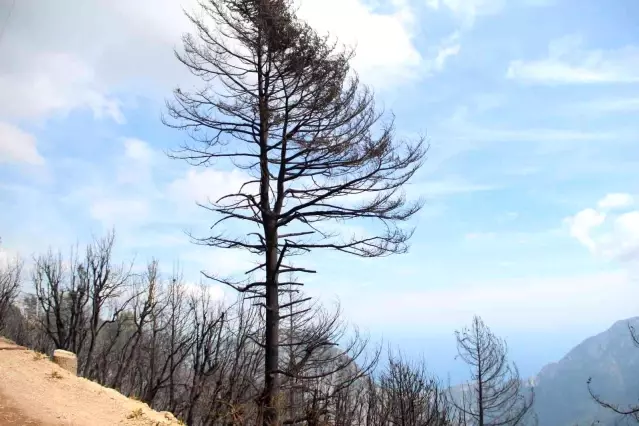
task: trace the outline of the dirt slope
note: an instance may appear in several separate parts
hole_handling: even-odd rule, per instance
[[[181,424],[169,413],[159,413],[150,409],[147,405],[130,399],[111,389],[105,388],[93,382],[74,376],[39,354],[11,344],[0,339],[0,425],[69,426],[112,426],[116,425],[135,426],[171,426]]]

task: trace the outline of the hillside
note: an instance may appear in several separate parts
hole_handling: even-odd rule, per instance
[[[619,321],[607,330],[584,341],[575,347],[558,362],[545,366],[534,379],[536,396],[535,409],[539,417],[539,425],[544,426],[588,426],[595,420],[599,420],[602,426],[627,423],[614,422],[619,418],[595,404],[589,396],[586,384],[588,378],[592,377],[593,390],[608,401],[623,404],[639,402],[639,384],[637,380],[637,367],[639,363],[639,349],[634,346],[628,328],[629,323],[639,327],[639,317]]]
[[[637,368],[639,364],[639,350],[632,341],[628,327],[632,325],[639,328],[639,317],[629,319],[618,321],[607,330],[585,340],[571,350],[560,361],[544,366],[536,376],[526,381],[526,388],[534,384],[535,394],[534,410],[538,416],[539,426],[590,426],[597,420],[596,426],[620,426],[638,424],[603,408],[593,401],[588,392],[587,379],[592,376],[592,389],[606,401],[623,405],[639,403],[639,383],[637,379]],[[462,389],[460,385],[451,389],[453,397],[460,397]]]
[[[73,376],[36,352],[9,346],[0,344],[0,424],[53,426],[58,425],[176,425],[180,424],[169,414],[155,412],[145,404],[130,399],[111,389],[104,388],[93,382]],[[639,349],[633,343],[628,328],[629,324],[639,327],[639,317],[616,322],[607,330],[585,340],[570,351],[558,362],[546,365],[530,382],[535,384],[536,401],[534,407],[539,419],[539,426],[590,426],[595,420],[599,420],[598,425],[607,426],[630,424],[598,406],[589,396],[586,384],[589,377],[593,377],[593,389],[608,401],[624,404],[636,403],[639,399],[639,384],[636,380],[636,372],[639,365]]]
[[[115,425],[132,426],[176,426],[180,424],[170,413],[159,413],[151,409],[145,404],[130,399],[111,389],[105,388],[91,381],[77,377],[64,370],[40,354],[8,344],[0,339],[0,424],[5,425],[72,426],[111,426]]]

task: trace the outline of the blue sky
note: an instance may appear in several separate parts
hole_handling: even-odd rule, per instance
[[[376,91],[379,103],[396,114],[398,134],[407,137],[424,132],[431,143],[429,159],[407,191],[426,198],[426,206],[413,223],[418,227],[409,254],[380,260],[362,260],[332,253],[316,253],[307,260],[320,271],[308,283],[308,292],[329,303],[339,297],[347,318],[371,333],[416,354],[422,352],[437,373],[459,378],[452,331],[468,323],[476,313],[510,342],[513,358],[528,376],[588,336],[639,312],[636,301],[639,251],[639,120],[639,33],[636,20],[639,4],[631,0],[302,0],[299,14],[316,27],[358,47],[353,67]],[[166,158],[163,151],[177,146],[185,136],[163,127],[159,117],[173,86],[198,84],[173,58],[172,50],[188,27],[175,1],[153,0],[99,2],[18,0],[9,17],[11,1],[0,0],[0,25],[7,18],[0,47],[0,153],[0,228],[4,257],[33,254],[50,246],[65,248],[116,227],[120,257],[135,255],[140,265],[154,256],[161,260],[167,273],[178,260],[188,280],[197,281],[200,269],[231,273],[241,271],[253,260],[242,253],[215,251],[191,245],[183,231],[205,232],[211,218],[193,202],[222,194],[243,178],[225,165],[200,171]]]

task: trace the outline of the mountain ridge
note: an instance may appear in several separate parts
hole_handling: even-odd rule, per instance
[[[601,407],[593,400],[588,392],[587,381],[592,377],[592,390],[607,401],[625,405],[639,402],[639,384],[635,380],[635,373],[639,364],[639,349],[635,346],[630,334],[629,326],[639,327],[639,317],[632,317],[616,321],[606,330],[587,338],[569,351],[558,361],[547,364],[530,380],[534,383],[535,395],[535,410],[539,418],[539,426],[560,426],[589,425],[597,419],[601,426],[623,424],[618,415]]]

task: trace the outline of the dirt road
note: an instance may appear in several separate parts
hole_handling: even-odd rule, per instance
[[[130,399],[111,389],[105,388],[93,382],[75,376],[49,361],[47,357],[0,340],[0,425],[55,426],[112,426],[116,425],[131,426],[176,426],[180,424],[168,413],[159,413],[150,409],[147,405]]]
[[[33,419],[25,415],[16,405],[14,401],[3,394],[0,394],[0,425],[7,426],[50,426]]]

